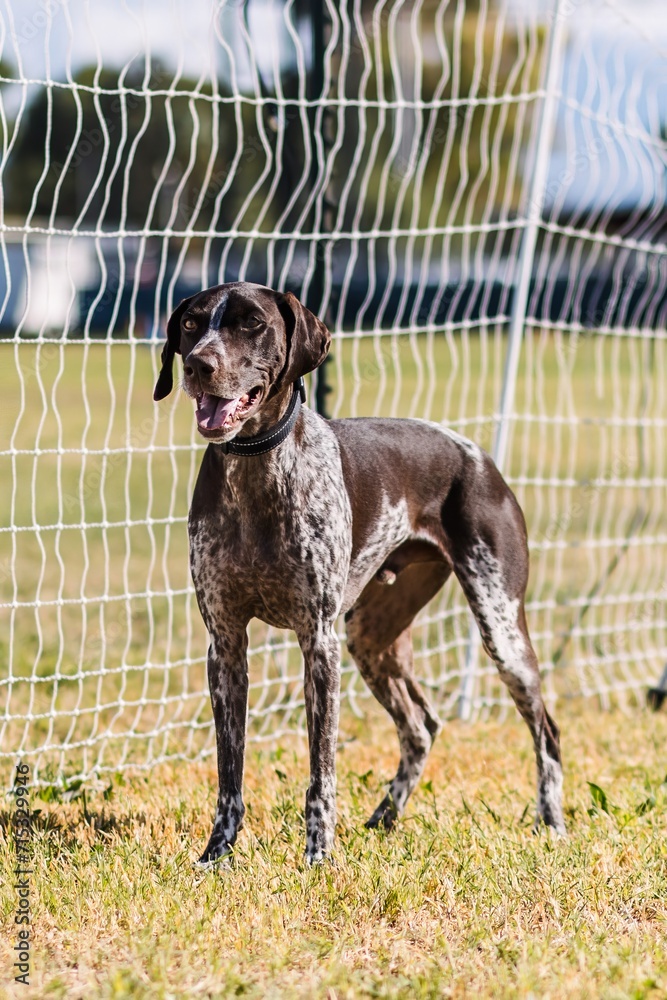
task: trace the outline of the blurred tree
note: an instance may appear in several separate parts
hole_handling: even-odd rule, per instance
[[[497,217],[503,204],[507,213],[516,210],[522,185],[522,146],[527,138],[533,102],[517,96],[536,89],[540,71],[543,39],[541,29],[523,30],[490,6],[482,16],[477,1],[445,5],[434,0],[427,0],[420,9],[418,28],[419,54],[412,38],[412,9],[388,4],[379,11],[373,0],[362,4],[365,41],[356,29],[351,0],[345,0],[353,28],[345,88],[347,98],[358,98],[365,75],[365,98],[369,101],[457,102],[452,106],[421,110],[346,107],[343,114],[346,137],[337,175],[340,187],[348,183],[357,144],[363,142],[348,213],[356,213],[365,177],[368,193],[362,215],[362,227],[391,225],[398,191],[406,191],[400,225],[408,225],[413,214],[414,197],[418,197],[418,225],[434,224],[440,226]],[[377,196],[384,172],[387,196],[378,218]]]
[[[21,120],[18,139],[5,169],[7,211],[25,219],[37,188],[35,216],[78,222],[82,228],[116,227],[124,216],[127,228],[163,228],[169,223],[178,231],[193,225],[205,230],[217,215],[217,229],[229,226],[260,176],[267,157],[258,137],[254,109],[243,105],[239,111],[240,126],[231,106],[213,101],[210,83],[196,91],[196,81],[183,77],[176,83],[177,97],[164,93],[172,88],[173,72],[154,62],[147,85],[139,68],[126,74],[120,85],[118,69],[103,69],[96,79],[96,67],[87,67],[76,73],[75,88],[40,89]],[[218,117],[219,133],[216,145],[214,138],[214,116]],[[235,156],[237,170],[229,173]],[[261,185],[256,198],[261,200]],[[48,129],[50,103],[51,125]]]
[[[92,229],[117,227],[123,218],[127,229],[245,231],[307,230],[316,216],[304,220],[303,213],[320,170],[304,172],[308,127],[297,99],[300,92],[296,58],[281,50],[280,72],[284,103],[272,103],[278,85],[269,72],[260,81],[262,102],[227,102],[229,83],[218,84],[222,101],[215,100],[210,82],[196,92],[196,80],[181,77],[172,96],[173,71],[155,62],[147,83],[140,65],[129,70],[82,68],[75,77],[75,87],[39,88],[21,119],[17,141],[4,167],[6,210],[20,221],[29,211],[36,191],[35,216]],[[351,30],[345,83],[333,83],[331,95],[352,100],[330,110],[331,139],[342,138],[330,189],[335,207],[346,192],[346,207],[340,222],[343,230],[359,223],[362,229],[473,223],[515,213],[522,184],[522,148],[535,104],[524,95],[537,87],[543,40],[537,29],[523,31],[491,5],[480,14],[478,2],[448,4],[427,0],[419,7],[418,54],[413,36],[413,5],[341,0],[346,5]],[[381,106],[400,97],[409,102],[445,102],[445,106],[418,109]],[[294,17],[305,42],[309,7],[305,0],[297,0]],[[275,251],[268,241],[261,241],[268,256]],[[285,253],[285,241],[277,241],[278,254]]]

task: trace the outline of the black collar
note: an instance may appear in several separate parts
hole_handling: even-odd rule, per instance
[[[258,435],[241,439],[237,438],[219,445],[225,454],[249,456],[254,456],[268,452],[274,449],[284,441],[292,430],[300,412],[301,404],[305,402],[306,396],[303,378],[299,378],[294,384],[292,398],[285,414],[278,423],[264,432]]]

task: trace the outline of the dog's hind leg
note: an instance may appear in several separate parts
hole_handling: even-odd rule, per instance
[[[540,820],[560,833],[565,832],[562,804],[562,768],[558,727],[547,711],[542,696],[538,661],[529,636],[524,609],[524,598],[528,569],[528,559],[524,533],[520,530],[519,523],[514,518],[468,541],[465,554],[460,551],[454,566],[479,627],[484,647],[495,663],[532,735],[537,762],[537,805],[536,828]]]
[[[449,575],[451,569],[442,561],[409,565],[401,570],[392,587],[374,580],[370,582],[346,617],[348,647],[370,689],[392,718],[396,726],[400,748],[400,762],[388,793],[379,805],[366,825],[370,827],[384,826],[388,830],[402,812],[423,771],[425,763],[435,737],[441,726],[440,720],[414,676],[411,623],[415,615],[439,590]]]

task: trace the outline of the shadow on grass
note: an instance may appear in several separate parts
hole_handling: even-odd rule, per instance
[[[105,806],[100,809],[90,808],[81,801],[74,804],[61,804],[52,809],[45,810],[37,808],[31,811],[31,838],[48,838],[52,853],[68,852],[82,844],[82,834],[85,827],[85,841],[91,846],[97,842],[106,843],[113,837],[121,841],[135,840],[138,826],[146,826],[148,822],[147,815],[143,812],[123,814]],[[13,841],[14,812],[10,809],[0,811],[0,830],[8,841]]]

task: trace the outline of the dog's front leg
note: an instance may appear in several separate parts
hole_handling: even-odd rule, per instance
[[[332,623],[326,627],[301,631],[298,636],[305,663],[305,699],[310,752],[310,781],[306,797],[305,815],[306,823],[306,859],[311,864],[322,860],[332,847],[336,820],[336,753],[339,713],[340,679],[340,645]]]
[[[245,809],[242,797],[242,789],[246,736],[248,691],[247,636],[245,627],[237,627],[211,637],[208,655],[208,678],[216,732],[219,789],[214,826],[207,846],[200,860],[200,864],[208,866],[231,852],[243,819]]]

